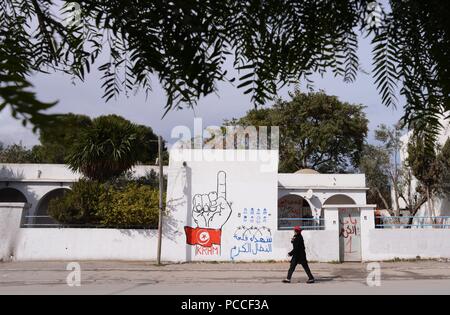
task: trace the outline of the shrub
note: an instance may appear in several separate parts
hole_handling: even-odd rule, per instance
[[[136,227],[157,228],[158,224],[159,208],[159,191],[149,186],[140,185],[136,183],[130,183],[120,190],[111,185],[102,195],[97,214],[101,219],[101,224],[106,226],[115,227]]]
[[[65,224],[89,224],[103,227],[120,228],[134,228],[138,227],[147,228],[157,228],[159,212],[159,190],[150,186],[139,184],[135,182],[123,183],[120,186],[114,183],[103,184],[96,181],[85,180],[81,180],[74,184],[71,191],[67,193],[62,197],[51,200],[49,204],[49,215],[59,222]]]
[[[152,169],[151,170],[146,172],[145,175],[138,178],[135,181],[139,184],[150,186],[156,189],[159,189],[159,174]],[[167,177],[165,174],[163,177],[163,186],[167,188]]]
[[[96,181],[81,180],[73,184],[71,191],[65,194],[65,196],[51,200],[49,204],[48,213],[56,220],[61,223],[68,224],[97,224],[99,221],[97,214],[101,193],[106,190],[105,186]]]

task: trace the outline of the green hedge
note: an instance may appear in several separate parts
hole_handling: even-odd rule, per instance
[[[97,213],[101,220],[101,224],[107,226],[131,227],[136,226],[146,226],[154,228],[158,227],[159,205],[159,191],[149,186],[139,185],[135,183],[130,183],[122,190],[118,190],[112,186],[102,194],[102,201],[99,206]]]
[[[54,199],[49,202],[48,212],[50,216],[60,223],[69,224],[97,224],[101,221],[97,214],[100,201],[100,197],[106,190],[104,185],[96,181],[85,180],[81,180],[72,186],[72,190],[68,192],[62,197]]]
[[[49,215],[61,223],[68,225],[74,224],[93,225],[101,227],[120,228],[157,228],[159,212],[159,192],[156,188],[138,183],[132,182],[120,186],[108,183],[104,184],[95,181],[85,180],[81,180],[73,185],[72,191],[69,192],[63,197],[52,200],[49,205]]]

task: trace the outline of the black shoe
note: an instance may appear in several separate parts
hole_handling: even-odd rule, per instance
[[[315,279],[308,279],[306,283],[309,284],[315,283]]]
[[[291,283],[291,280],[287,279],[282,280],[283,283]]]

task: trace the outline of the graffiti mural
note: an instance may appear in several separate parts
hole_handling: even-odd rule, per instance
[[[286,195],[278,200],[278,206],[279,218],[281,218],[279,221],[279,228],[291,228],[296,225],[300,222],[292,219],[305,218],[313,218],[313,214],[310,206],[306,199],[300,196],[294,195]],[[303,226],[308,225],[314,223],[311,221],[305,221],[301,223]]]
[[[217,185],[216,190],[203,194],[196,194],[193,198],[193,203],[192,216],[195,223],[196,227],[185,226],[186,242],[187,244],[195,246],[195,255],[220,255],[222,228],[231,216],[232,210],[230,203],[227,201],[226,186],[226,173],[220,170],[217,174]]]
[[[234,233],[233,238],[235,244],[230,251],[230,257],[233,261],[237,257],[243,254],[255,256],[261,253],[272,253],[272,234],[270,229],[266,225],[271,215],[267,208],[244,208],[242,212],[238,214],[238,218],[240,218],[243,225],[238,227]]]
[[[251,255],[255,256],[261,253],[272,253],[272,234],[270,229],[264,226],[260,227],[253,226],[249,227],[241,226],[236,229],[233,238],[238,244],[231,248],[230,257],[233,261],[237,257],[243,254]]]

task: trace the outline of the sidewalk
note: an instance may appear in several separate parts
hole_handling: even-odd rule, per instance
[[[0,294],[149,294],[329,294],[450,294],[450,263],[434,261],[400,262],[381,262],[381,286],[369,287],[366,280],[370,272],[367,268],[367,263],[347,263],[341,264],[311,263],[310,267],[316,278],[317,282],[311,285],[305,284],[306,276],[299,265],[291,284],[282,284],[281,280],[287,275],[288,263],[207,263],[169,264],[157,267],[154,263],[138,262],[79,262],[81,269],[81,287],[68,287],[66,280],[71,271],[66,270],[67,262],[36,262],[0,263]]]

